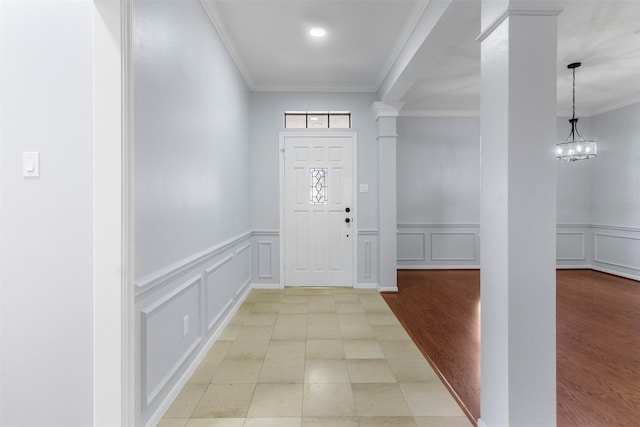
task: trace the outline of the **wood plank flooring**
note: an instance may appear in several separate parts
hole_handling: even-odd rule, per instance
[[[640,425],[640,282],[588,270],[559,270],[557,274],[557,365],[558,427],[628,427]],[[480,417],[480,330],[479,307],[480,295],[479,270],[399,270],[398,275],[399,293],[383,293],[384,298],[421,350],[456,398],[467,415],[474,422]]]

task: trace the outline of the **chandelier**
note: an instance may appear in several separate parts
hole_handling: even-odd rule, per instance
[[[556,144],[556,160],[574,161],[588,159],[597,156],[597,145],[596,141],[590,140],[585,140],[579,133],[577,127],[578,118],[575,117],[575,69],[581,66],[580,62],[568,64],[567,68],[573,70],[573,104],[572,117],[569,121],[571,125],[571,130],[567,139],[563,142]]]

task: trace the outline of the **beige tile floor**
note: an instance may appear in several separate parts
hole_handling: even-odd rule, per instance
[[[455,402],[378,293],[372,290],[313,288],[288,288],[284,290],[252,290],[238,311],[158,425],[162,427],[383,427],[427,426],[434,427],[467,427],[471,425]]]

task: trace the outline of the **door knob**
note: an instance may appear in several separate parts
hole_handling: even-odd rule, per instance
[[[349,213],[351,210],[348,206],[345,210],[345,212]]]
[[[351,219],[350,218],[346,218],[345,221],[346,223],[350,223],[351,221]]]

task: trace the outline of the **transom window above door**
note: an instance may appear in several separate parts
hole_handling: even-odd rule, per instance
[[[338,112],[304,112],[292,111],[284,113],[284,128],[307,128],[311,129],[334,128],[351,128],[351,113],[342,111]]]

